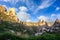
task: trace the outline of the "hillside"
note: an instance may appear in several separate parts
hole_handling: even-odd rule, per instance
[[[60,40],[60,20],[57,19],[54,23],[50,22],[50,23],[43,20],[41,20],[38,22],[25,22],[19,21],[19,20],[17,16],[14,8],[11,8],[7,13],[7,9],[3,6],[0,6],[0,39],[5,40],[3,39],[7,40],[21,40],[19,39],[23,40],[27,39],[25,40],[41,40],[43,37],[43,40],[51,40],[49,39],[53,40],[52,39],[54,40],[58,40],[58,37]],[[58,35],[58,36],[57,37],[57,35]],[[10,39],[8,39],[8,38],[9,38]],[[17,39],[15,39],[15,38],[16,38]],[[53,38],[54,38],[55,39],[53,39]]]

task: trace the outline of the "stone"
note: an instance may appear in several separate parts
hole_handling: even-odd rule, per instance
[[[4,6],[0,6],[0,13],[6,12],[7,10]]]

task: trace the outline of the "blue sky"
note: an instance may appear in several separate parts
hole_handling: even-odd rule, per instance
[[[39,21],[41,19],[47,21],[51,22],[49,21],[55,21],[57,18],[60,19],[60,0],[0,0],[0,5],[6,6],[7,10],[9,10],[11,8],[15,8],[16,9],[16,13],[19,19],[20,20],[30,22],[30,21],[35,22]]]

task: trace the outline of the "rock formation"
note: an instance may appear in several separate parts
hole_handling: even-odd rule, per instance
[[[6,9],[4,6],[0,6],[0,20],[12,22],[19,22],[19,21],[14,8],[11,8],[8,13]]]
[[[14,22],[19,22],[19,21],[14,8],[11,8],[8,13],[9,16],[11,20],[16,21]]]
[[[54,23],[55,22],[47,22],[47,25],[50,27],[52,27]]]
[[[4,6],[0,6],[0,13],[3,13],[7,11],[5,7]]]
[[[25,22],[25,25],[28,26],[38,26],[38,22]]]
[[[39,26],[43,26],[46,27],[47,26],[47,22],[43,20],[40,20],[38,23]]]
[[[39,26],[37,27],[42,26],[46,27],[47,26],[47,22],[43,20],[38,21],[40,22],[26,22],[24,23],[23,21],[24,25],[29,26]]]
[[[55,27],[60,27],[60,20],[58,19],[56,19],[55,23],[52,25]]]

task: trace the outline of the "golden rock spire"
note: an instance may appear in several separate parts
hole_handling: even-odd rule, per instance
[[[16,15],[15,10],[15,8],[11,8],[8,13],[10,14],[8,15],[12,15],[10,16],[15,15]]]

